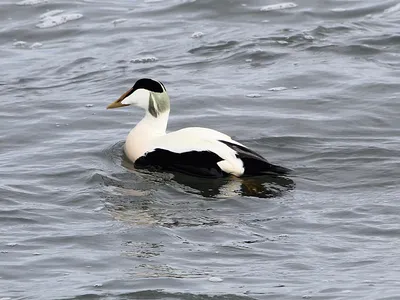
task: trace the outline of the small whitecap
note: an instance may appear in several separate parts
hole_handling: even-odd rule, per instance
[[[117,19],[112,21],[113,26],[114,25],[118,25],[116,24],[122,23],[127,21],[127,19],[120,18],[122,19]]]
[[[255,48],[253,49],[252,49],[249,51],[253,54],[264,53],[265,51],[263,49],[259,48]]]
[[[224,280],[222,278],[218,277],[210,277],[209,276],[208,281],[213,282],[221,282]]]
[[[38,252],[34,252],[33,255],[38,256],[42,254]]]
[[[63,14],[54,16],[50,16],[45,18],[41,20],[41,23],[40,23],[35,26],[42,29],[46,28],[50,28],[58,26],[67,23],[67,22],[76,20],[81,19],[84,15],[77,13],[73,14]]]
[[[287,88],[285,87],[274,87],[267,90],[270,91],[280,91],[287,90]]]
[[[94,212],[98,212],[103,210],[105,207],[104,206],[100,206],[98,207],[93,209]]]
[[[311,35],[304,33],[303,34],[304,39],[309,40],[314,40],[314,37]]]
[[[102,287],[104,285],[102,284],[94,284],[94,287]]]
[[[93,104],[86,104],[85,106],[86,108],[90,108],[93,107]]]
[[[248,62],[252,62],[254,60],[250,59],[247,59],[244,61]]]
[[[288,3],[273,4],[261,7],[260,11],[264,11],[264,12],[277,10],[281,10],[290,8],[294,8],[298,5],[292,2],[286,2]]]
[[[202,32],[194,32],[191,36],[191,38],[200,38],[204,36],[204,33]]]
[[[7,243],[6,246],[10,247],[14,247],[18,245],[17,243]]]
[[[277,42],[277,43],[282,45],[286,45],[289,43],[286,41],[280,40],[275,42]]]
[[[269,23],[271,21],[269,20],[265,19],[267,20],[263,20],[260,22],[265,23]]]
[[[246,97],[253,98],[260,98],[261,96],[262,95],[257,93],[253,93],[251,94],[247,94]]]
[[[19,48],[26,48],[27,46],[27,42],[23,41],[17,41],[13,43],[13,46]]]
[[[24,1],[17,2],[16,5],[23,6],[31,6],[43,4],[48,2],[48,0],[22,0]]]
[[[243,7],[247,7],[247,4],[243,3],[240,5]]]
[[[40,48],[44,45],[42,43],[36,42],[32,44],[29,48],[34,49]]]
[[[294,89],[298,89],[298,87],[296,86],[291,87]]]
[[[60,14],[64,12],[64,10],[55,9],[57,10],[53,10],[47,11],[47,12],[40,15],[39,18],[41,19],[45,19],[52,16]]]
[[[148,57],[143,57],[132,59],[129,61],[132,63],[148,63],[158,61],[158,58],[157,58],[153,56],[146,56]]]

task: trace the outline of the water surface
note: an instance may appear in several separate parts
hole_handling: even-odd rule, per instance
[[[399,5],[397,1],[302,1],[281,3],[277,1],[205,1],[157,1],[26,0],[22,1],[2,1],[0,5],[0,119],[0,298],[17,299],[396,299],[400,293],[399,235],[400,121],[400,66]],[[244,183],[240,180],[204,181],[178,175],[138,172],[124,156],[122,150],[124,138],[144,113],[134,108],[106,111],[104,107],[133,85],[141,76],[162,80],[171,98],[172,108],[169,129],[174,130],[187,126],[205,126],[224,132],[262,154],[271,161],[295,170],[290,178],[277,179],[265,178]]]

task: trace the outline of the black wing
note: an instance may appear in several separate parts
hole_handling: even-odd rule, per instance
[[[259,175],[268,173],[283,174],[281,175],[287,174],[292,170],[279,166],[269,163],[267,160],[257,153],[243,146],[232,143],[226,141],[220,140],[220,141],[228,146],[232,149],[237,152],[236,156],[243,161],[244,167],[244,175]]]

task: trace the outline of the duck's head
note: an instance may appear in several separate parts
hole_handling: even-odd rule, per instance
[[[160,114],[164,112],[169,111],[170,105],[169,97],[166,91],[165,86],[160,82],[152,79],[145,78],[137,80],[133,87],[126,92],[118,99],[107,106],[107,109],[109,109],[133,105],[137,106],[144,109],[150,113],[153,117],[157,117]]]

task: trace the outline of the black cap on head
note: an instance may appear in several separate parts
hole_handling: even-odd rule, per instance
[[[147,78],[144,78],[137,80],[132,89],[132,93],[133,92],[138,89],[146,89],[152,92],[162,93],[165,89],[164,85],[162,83],[152,79]]]

